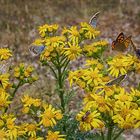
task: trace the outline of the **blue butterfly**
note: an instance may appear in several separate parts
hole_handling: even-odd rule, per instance
[[[92,27],[96,28],[97,24],[97,20],[100,13],[101,12],[98,12],[94,14],[90,20],[89,23]]]
[[[40,52],[43,52],[45,48],[45,46],[43,45],[39,45],[41,46],[31,46],[29,49],[29,51],[35,55],[38,55],[42,53]]]

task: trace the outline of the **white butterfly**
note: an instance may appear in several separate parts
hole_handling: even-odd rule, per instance
[[[98,12],[94,14],[91,18],[89,22],[89,24],[95,28],[96,28],[97,24],[97,20],[100,13],[101,12]]]

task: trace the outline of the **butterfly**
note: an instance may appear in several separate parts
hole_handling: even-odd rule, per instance
[[[115,41],[112,42],[112,50],[121,51],[123,52],[126,51],[126,50],[131,42],[131,36],[125,37],[123,33],[121,32],[118,36]]]
[[[127,77],[127,74],[123,74],[125,75],[122,75],[112,80],[107,83],[106,82],[106,86],[110,86],[119,84],[120,83]]]
[[[137,57],[140,59],[140,49],[136,48],[136,47],[131,39],[131,44],[135,52]]]
[[[29,50],[33,55],[37,55],[41,54],[42,50],[43,52],[45,48],[45,46],[41,45],[39,46],[31,46],[29,49]]]
[[[97,20],[100,13],[101,12],[98,12],[94,14],[91,18],[89,22],[89,23],[92,27],[96,28],[97,24]]]
[[[89,112],[88,110],[82,118],[83,123],[84,122],[90,113],[90,111]]]

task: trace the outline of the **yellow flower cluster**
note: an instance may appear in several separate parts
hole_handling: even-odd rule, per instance
[[[58,27],[58,25],[54,24],[55,25],[50,25],[46,24],[42,26],[39,27],[39,31],[41,38],[36,40],[35,40],[33,44],[37,46],[45,46],[45,50],[42,51],[40,59],[41,59],[41,61],[56,61],[55,59],[58,57],[65,57],[65,56],[70,60],[74,60],[86,51],[86,52],[90,53],[90,51],[95,52],[96,49],[98,48],[100,52],[101,48],[102,48],[108,44],[106,41],[104,41],[94,42],[93,44],[89,45],[91,47],[85,47],[82,50],[83,46],[82,42],[87,39],[91,40],[92,39],[93,39],[100,34],[100,32],[87,23],[81,23],[81,25],[80,27],[76,26],[73,26],[69,28],[64,27],[61,31],[61,35],[59,37],[57,33]]]
[[[54,110],[56,109],[51,106],[53,105],[44,104],[43,106],[44,110],[41,114],[40,116],[41,118],[40,124],[42,124],[46,127],[54,127],[52,126],[56,125],[56,120],[61,120],[63,116],[62,117],[61,110]]]
[[[9,78],[10,75],[7,73],[3,73],[5,74],[0,74],[0,85],[3,86],[1,87],[5,89],[9,88],[10,85]]]
[[[0,60],[5,60],[10,59],[8,58],[12,56],[12,55],[11,51],[7,48],[0,48]]]
[[[35,99],[31,97],[28,95],[23,95],[25,96],[21,98],[21,100],[24,106],[23,107],[22,112],[26,114],[27,113],[29,112],[31,106],[39,107],[41,104],[41,100],[39,99]]]
[[[65,140],[64,136],[65,138],[65,135],[60,135],[60,132],[59,131],[51,132],[53,131],[48,131],[48,135],[46,136],[47,140]]]
[[[114,77],[118,77],[120,75],[126,74],[128,72],[132,70],[136,70],[136,72],[139,72],[140,68],[139,70],[140,64],[140,60],[135,56],[129,55],[131,54],[123,55],[125,54],[122,54],[115,56],[112,60],[108,61],[109,68],[108,69],[108,70],[111,76],[112,75]]]
[[[50,128],[56,125],[58,120],[62,119],[63,115],[61,114],[61,110],[58,110],[52,107],[52,105],[44,104],[46,103],[41,102],[41,99],[37,99],[33,98],[28,95],[24,95],[21,99],[22,105],[22,111],[20,115],[25,115],[30,117],[27,118],[32,118],[23,121],[19,120],[16,114],[12,114],[8,113],[14,98],[15,94],[19,87],[26,83],[31,83],[38,79],[33,75],[34,69],[33,67],[29,65],[26,68],[25,64],[21,63],[20,65],[14,68],[14,72],[13,77],[8,73],[0,73],[0,126],[0,138],[1,140],[5,140],[9,139],[10,140],[23,139],[25,138],[31,140],[45,140],[43,139],[52,140],[64,140],[65,135],[61,135],[59,131],[54,131],[54,132],[49,130]],[[0,58],[1,60],[5,60],[12,56],[11,52],[7,49],[0,49]],[[39,40],[36,40],[34,45],[42,45],[42,40],[37,39]],[[51,30],[52,27],[48,27],[48,31],[50,32],[56,30],[57,27]],[[12,84],[10,84],[10,78],[14,78]],[[45,129],[45,131],[42,135],[43,129]]]
[[[100,34],[100,31],[97,30],[87,23],[86,22],[82,22],[81,25],[82,28],[80,29],[80,33],[85,35],[84,36],[84,37],[90,39],[94,38]]]
[[[100,52],[105,49],[106,46],[108,46],[108,42],[105,40],[100,40],[102,41],[98,41],[88,45],[85,45],[83,48],[84,53],[88,54],[86,55],[89,56],[93,56],[97,53]]]
[[[29,65],[29,66],[26,67],[24,63],[20,63],[19,66],[15,67],[14,70],[14,75],[17,79],[22,80],[24,80],[24,82],[29,82],[30,83],[36,81],[38,79],[37,76],[33,75],[34,69],[33,67]]]
[[[50,25],[46,24],[44,25],[39,27],[39,33],[41,37],[47,37],[48,35],[48,33],[52,33],[53,31],[53,33],[57,31],[59,26],[56,24]]]
[[[101,63],[100,64],[98,60],[93,59],[91,60],[87,60],[87,64],[86,62],[85,66],[90,66],[90,68],[82,69],[77,70],[73,72],[71,71],[70,70],[68,79],[70,83],[70,85],[71,87],[73,83],[77,84],[77,85],[86,90],[92,90],[94,86],[95,87],[99,85],[101,85],[101,83],[103,83],[102,77],[103,79],[103,74],[99,71],[103,69],[103,65]]]
[[[8,108],[8,106],[11,102],[10,100],[9,102],[9,97],[10,97],[8,93],[2,88],[0,86],[0,110],[4,110],[7,106]]]
[[[130,93],[129,93],[123,88],[116,86],[110,86],[112,87],[108,87],[101,93],[99,89],[95,89],[94,92],[87,93],[84,99],[84,109],[83,107],[84,112],[80,112],[77,116],[78,117],[77,120],[80,121],[81,129],[87,130],[91,130],[94,128],[101,128],[101,126],[108,125],[108,122],[112,122],[112,126],[114,122],[114,124],[118,125],[119,128],[126,129],[136,128],[140,127],[140,110],[139,103],[140,95],[140,91],[132,89],[131,89]],[[93,125],[91,119],[95,119]],[[97,112],[94,114],[99,114],[97,115],[92,115],[93,112]],[[104,116],[106,119],[106,121],[104,121]],[[90,113],[88,113],[84,111],[88,111]],[[106,87],[105,85],[104,89]],[[108,117],[108,121],[107,119]]]

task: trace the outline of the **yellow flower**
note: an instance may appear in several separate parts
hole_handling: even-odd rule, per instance
[[[28,124],[26,126],[26,130],[28,134],[28,136],[35,137],[36,137],[36,133],[38,129],[39,130],[40,129],[37,124],[33,123]]]
[[[17,139],[18,135],[18,128],[19,128],[15,123],[16,117],[15,119],[14,115],[10,114],[6,115],[8,114],[3,114],[1,117],[5,123],[5,125],[7,128],[6,132],[6,136],[10,139]]]
[[[5,48],[0,48],[0,60],[5,60],[10,59],[8,58],[12,56],[12,55],[11,51],[9,49]]]
[[[116,115],[112,117],[114,121],[114,123],[117,123],[120,128],[129,129],[133,128],[134,124],[134,120],[133,115],[132,117],[129,113],[125,118],[123,118],[119,115]]]
[[[60,135],[60,132],[59,131],[51,132],[53,131],[48,131],[48,133],[46,137],[47,139],[45,140],[65,140],[65,138],[62,138],[66,136],[64,135]]]
[[[125,102],[125,103],[118,100],[118,101],[115,102],[114,111],[115,114],[119,114],[122,118],[124,118],[128,115],[131,114],[132,109],[131,104],[131,102]]]
[[[42,46],[44,42],[45,41],[41,39],[37,39],[31,44],[37,46]]]
[[[23,95],[25,96],[21,98],[21,100],[24,105],[24,109],[23,110],[24,112],[28,112],[28,108],[25,107],[30,107],[31,105],[35,105],[33,106],[37,107],[41,105],[41,100],[39,99],[35,99],[31,97],[28,95]]]
[[[62,35],[67,35],[69,31],[69,28],[68,30],[65,26],[62,30]]]
[[[0,83],[5,90],[10,84],[9,81],[9,76],[11,76],[7,73],[3,74],[1,74],[0,77]]]
[[[27,114],[29,112],[30,108],[25,106],[22,108],[22,112],[25,114]]]
[[[100,71],[100,69],[103,69],[103,65],[97,60],[96,59],[92,59],[90,60],[86,60],[86,62],[85,66],[89,66],[95,68],[93,67],[97,67]]]
[[[133,99],[130,94],[126,92],[124,88],[120,88],[120,92],[119,90],[120,93],[117,95],[115,95],[115,99],[117,99],[122,102],[129,101],[131,102]]]
[[[113,77],[118,77],[120,73],[122,75],[126,74],[129,67],[127,66],[129,66],[127,61],[126,63],[124,58],[123,60],[123,56],[119,56],[121,55],[114,57],[113,60],[109,61],[108,63],[110,67],[109,67],[108,71],[110,71],[110,75],[115,76]]]
[[[69,48],[64,48],[65,52],[63,53],[67,56],[68,56],[69,59],[72,60],[76,59],[79,55],[80,57],[80,55],[82,51],[82,49],[80,48],[81,47],[77,45],[79,44],[70,44],[68,41]]]
[[[102,74],[100,74],[98,69],[96,68],[94,69],[90,68],[86,73],[86,77],[85,75],[84,80],[88,81],[87,82],[87,84],[89,84],[97,86],[102,83],[102,78],[101,80]]]
[[[72,26],[69,31],[70,35],[69,36],[70,41],[74,43],[78,43],[79,41],[80,34],[79,33],[76,26]]]
[[[39,33],[41,37],[47,37],[48,35],[48,33],[52,32],[56,32],[57,31],[59,26],[56,24],[50,25],[46,24],[42,26],[39,26]]]
[[[57,110],[56,112],[55,108],[52,107],[52,105],[45,105],[43,106],[45,110],[40,116],[42,119],[40,122],[40,124],[42,124],[46,127],[50,127],[48,126],[54,127],[52,126],[56,125],[56,119],[59,120],[62,118],[62,115],[60,110]]]
[[[87,56],[92,56],[94,52],[95,54],[98,50],[98,48],[94,47],[90,44],[91,45],[86,45],[83,47],[83,51],[89,55]]]
[[[85,23],[81,23],[81,26],[80,33],[84,35],[86,39],[87,38],[90,39],[94,38],[100,34],[100,31],[97,30],[91,26],[87,23],[83,22]]]
[[[87,111],[79,111],[81,112],[77,114],[76,118],[79,122],[80,120],[80,129],[84,131],[88,131],[94,129],[94,128],[98,128],[102,129],[104,127],[104,123],[99,119],[100,117],[100,113],[96,111],[91,112],[87,113]]]
[[[34,68],[32,66],[28,66],[25,70],[24,73],[25,77],[27,77],[31,76],[32,71],[33,73]]]
[[[3,90],[5,89],[0,88],[0,109],[4,108],[2,107],[7,107],[11,102],[12,101],[8,101],[9,95]]]
[[[85,45],[83,48],[83,51],[89,56],[95,55],[93,54],[99,52],[103,49],[102,48],[108,45],[108,42],[104,40],[96,42],[95,42],[89,45]]]
[[[0,131],[0,140],[7,140],[7,135],[6,137],[7,133],[6,135],[6,130],[2,129]]]
[[[65,36],[53,36],[55,37],[46,38],[45,41],[45,45],[47,46],[51,46],[55,47],[64,46],[65,44],[66,39]]]
[[[108,45],[109,43],[105,40],[100,40],[102,41],[95,42],[91,45],[94,47],[104,47]]]
[[[138,58],[137,60],[134,64],[135,71],[138,73],[140,73],[140,60]]]
[[[132,113],[134,117],[135,122],[134,127],[135,128],[139,128],[140,126],[140,107],[136,110],[135,108],[132,112]]]

